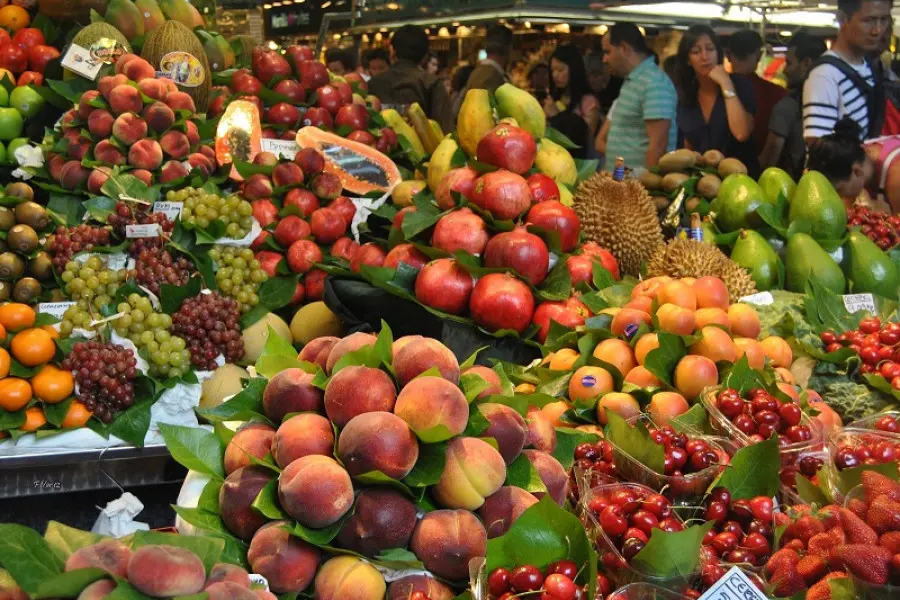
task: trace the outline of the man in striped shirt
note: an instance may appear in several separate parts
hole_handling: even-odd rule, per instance
[[[881,84],[874,76],[866,57],[878,48],[885,29],[891,25],[892,0],[838,0],[838,19],[840,26],[838,36],[831,49],[824,54],[820,62],[810,73],[803,90],[803,106],[804,136],[808,142],[831,133],[837,121],[847,115],[858,123],[863,139],[878,136],[881,108],[876,101],[877,89]]]

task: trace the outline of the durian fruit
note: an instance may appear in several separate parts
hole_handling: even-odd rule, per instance
[[[678,238],[658,247],[647,263],[646,273],[647,277],[667,275],[674,278],[712,276],[721,278],[728,289],[731,301],[735,302],[738,298],[756,293],[756,287],[748,272],[739,266],[716,247],[705,243],[684,238]]]
[[[612,253],[618,261],[620,272],[624,275],[639,275],[643,265],[664,240],[657,215],[657,208],[644,187],[637,179],[615,180],[609,173],[601,172],[582,182],[575,195],[574,206],[587,239],[595,242]]]

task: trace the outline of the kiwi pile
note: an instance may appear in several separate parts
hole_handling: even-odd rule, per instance
[[[51,219],[45,208],[34,201],[34,191],[28,184],[20,182],[8,184],[5,190],[3,204],[0,209],[0,239],[0,261],[0,302],[12,299],[17,302],[32,303],[37,301],[42,292],[41,282],[53,279],[52,261],[47,253],[41,250],[40,236],[51,227]]]

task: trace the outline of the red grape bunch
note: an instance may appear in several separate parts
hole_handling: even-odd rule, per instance
[[[109,246],[110,240],[110,233],[108,229],[83,224],[73,227],[58,226],[54,234],[49,237],[45,245],[45,250],[51,255],[53,264],[58,274],[62,274],[75,253],[91,251],[95,247]]]
[[[172,334],[179,336],[185,340],[191,355],[191,365],[202,370],[213,370],[217,369],[216,356],[223,355],[227,364],[239,361],[245,354],[239,321],[240,315],[237,302],[232,298],[224,297],[217,292],[207,294],[202,294],[186,299],[178,310],[172,316]]]
[[[160,232],[160,237],[134,238],[129,246],[129,253],[133,256],[138,256],[143,250],[161,248],[164,243],[163,236],[170,234],[174,229],[174,222],[170,220],[166,214],[149,212],[149,207],[142,205],[136,207],[120,200],[116,205],[114,212],[109,215],[108,220],[117,238],[122,239],[127,238],[127,225],[150,225],[155,224],[159,226]]]
[[[187,284],[192,274],[195,270],[193,262],[187,258],[182,256],[174,257],[172,253],[163,246],[153,248],[144,248],[136,256],[136,282],[145,287],[155,295],[159,297],[161,284],[167,284],[175,286],[182,286]]]
[[[97,418],[106,423],[111,422],[115,415],[131,406],[134,402],[134,381],[139,374],[136,359],[132,351],[120,345],[93,341],[75,343],[71,352],[63,361],[61,367],[72,372],[78,385],[78,398]]]

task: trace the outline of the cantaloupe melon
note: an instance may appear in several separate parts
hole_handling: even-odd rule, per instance
[[[187,53],[197,61],[197,66],[202,73],[191,73],[191,78],[197,80],[202,76],[202,80],[197,84],[183,85],[176,80],[179,90],[188,93],[193,99],[198,113],[205,113],[207,109],[211,80],[211,73],[205,50],[201,42],[191,30],[179,22],[170,20],[150,33],[146,38],[140,55],[158,70],[166,70],[161,66],[165,57],[171,53]]]

